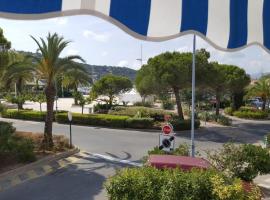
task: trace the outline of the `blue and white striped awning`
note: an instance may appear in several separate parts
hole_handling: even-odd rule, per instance
[[[16,19],[39,19],[66,15],[89,14],[101,17],[108,20],[134,36],[141,39],[157,41],[161,41],[177,37],[184,34],[195,32],[209,41],[218,48],[225,50],[235,50],[251,44],[258,44],[270,51],[270,0],[0,0],[0,17]]]

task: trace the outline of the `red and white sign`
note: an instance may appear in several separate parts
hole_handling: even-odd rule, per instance
[[[164,135],[169,135],[173,132],[173,128],[171,124],[167,124],[162,127],[162,131]]]

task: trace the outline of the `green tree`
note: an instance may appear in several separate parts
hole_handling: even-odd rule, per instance
[[[250,86],[248,90],[248,96],[259,97],[261,97],[262,101],[263,101],[262,110],[265,110],[266,108],[266,103],[270,98],[270,79],[266,78],[261,78],[260,80],[253,85]]]
[[[93,97],[103,96],[107,96],[108,98],[107,102],[109,105],[111,107],[116,96],[123,93],[127,92],[131,90],[133,86],[131,80],[127,79],[129,78],[119,76],[115,76],[110,74],[103,77],[101,79],[94,83],[90,96]]]
[[[0,74],[4,68],[8,65],[9,61],[9,53],[8,51],[11,47],[11,42],[10,42],[5,38],[3,30],[0,27]]]
[[[42,93],[38,94],[33,98],[33,101],[39,103],[40,108],[40,112],[42,112],[42,103],[45,103],[46,101],[46,96]]]
[[[182,107],[181,102],[181,90],[186,88],[191,87],[192,57],[192,53],[167,52],[157,56],[153,58],[149,59],[148,63],[141,68],[138,73],[138,77],[136,81],[136,85],[139,89],[141,87],[146,88],[147,93],[152,93],[158,95],[173,92],[175,96],[176,100],[178,114],[180,119],[184,119]],[[203,71],[207,69],[209,55],[210,54],[203,49],[196,52],[197,76],[197,84],[203,84],[203,75],[206,75]]]
[[[60,55],[70,42],[64,40],[64,38],[55,33],[54,35],[49,33],[46,39],[40,38],[40,41],[33,37],[32,38],[36,43],[38,47],[38,51],[41,53],[41,57],[33,57],[36,67],[36,71],[39,77],[40,77],[46,81],[45,91],[47,107],[47,112],[45,120],[44,135],[44,141],[43,139],[44,148],[49,149],[53,147],[52,130],[52,125],[54,116],[53,110],[54,104],[54,100],[56,93],[55,80],[65,72],[71,69],[76,68],[83,70],[81,66],[74,62],[74,60],[79,60],[83,62],[85,61],[81,57],[77,55],[60,58]]]
[[[226,83],[228,91],[231,97],[232,103],[232,109],[234,110],[238,110],[243,104],[243,98],[245,94],[245,88],[249,85],[251,81],[250,76],[246,74],[245,70],[240,68],[236,66],[231,65],[227,65],[226,68],[226,75],[225,73],[226,79]]]
[[[17,94],[20,95],[24,92],[24,88],[27,83],[34,81],[34,67],[32,66],[32,62],[29,58],[25,57],[22,55],[18,54],[15,60],[7,66],[6,67],[3,73],[2,78],[2,83],[4,88],[7,89],[13,89],[15,84],[16,84]],[[22,107],[19,108],[22,109]]]
[[[81,107],[82,108],[82,112],[80,113],[84,114],[84,106],[86,105],[87,101],[81,93],[79,93],[80,95],[78,97],[78,103]]]
[[[215,96],[216,102],[216,115],[218,116],[220,112],[220,106],[221,100],[223,96],[226,92],[227,91],[226,78],[226,65],[222,65],[217,63],[218,62],[214,62],[209,64],[209,66],[211,66],[209,69],[208,74],[211,75],[211,79],[207,79],[207,83],[213,92]]]
[[[83,70],[75,68],[70,70],[66,72],[65,73],[63,77],[62,83],[64,87],[69,87],[73,89],[75,91],[72,93],[77,94],[78,92],[78,87],[81,86],[88,86],[92,83],[92,79],[91,79],[90,75],[86,69],[82,65],[82,68]],[[75,106],[76,105],[78,105],[78,100],[75,94],[74,99]]]

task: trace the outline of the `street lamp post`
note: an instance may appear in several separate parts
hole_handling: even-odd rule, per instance
[[[72,114],[69,110],[68,115],[68,119],[70,123],[70,148],[72,148]]]

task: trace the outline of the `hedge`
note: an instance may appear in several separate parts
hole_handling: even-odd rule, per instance
[[[164,116],[167,115],[175,116],[176,115],[175,113],[166,111],[159,109],[150,108],[137,106],[130,107],[116,106],[118,107],[114,107],[111,111],[110,109],[109,114],[116,115],[124,116],[137,117],[148,118],[152,118],[156,121],[164,121]]]
[[[191,128],[191,121],[190,119],[186,120],[183,120],[175,118],[171,120],[170,121],[170,122],[173,126],[174,127],[174,131],[181,131],[190,130]],[[200,120],[195,120],[195,129],[198,129],[200,126]]]
[[[46,112],[35,111],[31,110],[19,110],[19,111],[16,109],[9,109],[3,112],[2,113],[2,117],[5,118],[17,119],[33,121],[45,121],[46,116]],[[63,111],[61,110],[56,113],[67,113],[67,111]]]
[[[184,172],[178,169],[170,170],[160,170],[149,167],[144,167],[142,168],[127,168],[117,172],[116,175],[108,179],[105,184],[106,191],[107,191],[109,200],[175,200],[179,199],[188,200],[209,200],[213,199],[218,200],[255,200],[260,199],[260,193],[258,188],[254,186],[249,192],[245,192],[243,184],[240,179],[226,178],[219,172],[212,170],[194,170],[190,172]]]
[[[138,129],[142,128],[143,129],[147,129],[145,128],[149,129],[153,128],[154,123],[154,119],[150,118],[130,118],[126,120],[126,127],[130,128],[134,128]]]
[[[103,114],[81,114],[73,113],[72,116],[72,123],[75,124],[80,125],[84,125],[101,126],[118,128],[122,128],[126,127],[126,120],[130,118],[127,116],[118,116]],[[66,113],[58,113],[60,114],[56,114],[56,121],[59,123],[69,123],[69,121]]]
[[[19,119],[23,120],[40,121],[45,121],[46,113],[46,112],[33,111],[27,110],[17,110],[9,109],[2,113],[2,117],[4,118]]]
[[[237,112],[233,112],[233,116],[235,116],[239,118],[250,119],[266,119],[268,118],[268,114],[267,112],[259,111],[235,111]]]

